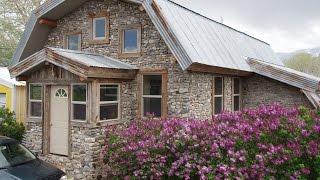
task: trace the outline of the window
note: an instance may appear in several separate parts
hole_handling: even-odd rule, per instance
[[[89,16],[90,30],[90,34],[91,38],[89,42],[89,43],[94,44],[100,44],[109,43],[109,13],[107,12],[101,12],[103,13],[95,14],[90,14]]]
[[[0,107],[6,107],[6,94],[4,93],[0,93]]]
[[[122,27],[120,27],[119,34],[119,56],[122,57],[139,57],[141,54],[141,25],[137,24],[139,25],[130,25]]]
[[[162,75],[143,75],[143,86],[142,105],[142,113],[143,117],[147,117],[147,113],[154,113],[156,118],[157,117],[161,117],[162,115]]]
[[[30,84],[29,89],[29,104],[30,116],[33,117],[41,117],[42,115],[42,85],[40,84]]]
[[[232,102],[233,106],[232,104],[233,111],[239,111],[241,108],[241,96],[240,98],[241,90],[241,83],[240,78],[233,78],[233,97]]]
[[[67,91],[66,93],[65,89],[61,89],[63,88],[59,89],[58,89],[55,94],[56,97],[63,98],[67,98],[68,96]]]
[[[78,121],[86,121],[87,117],[87,85],[85,84],[73,84],[72,87],[72,119]]]
[[[70,34],[65,36],[65,47],[66,49],[75,50],[81,50],[81,33],[76,33],[78,34]]]
[[[218,114],[224,110],[223,106],[224,100],[224,93],[223,89],[224,89],[223,77],[215,77],[214,80],[214,95],[213,104],[214,114]]]
[[[120,94],[119,89],[119,85],[109,84],[101,84],[100,87],[100,119],[101,121],[110,120],[118,120],[119,118],[119,94]]]

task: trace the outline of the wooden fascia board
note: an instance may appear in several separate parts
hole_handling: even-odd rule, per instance
[[[137,70],[131,70],[117,69],[113,69],[97,67],[90,67],[88,74],[88,77],[91,78],[96,78],[113,79],[135,79],[137,72]]]
[[[201,72],[217,74],[227,75],[238,76],[248,76],[252,75],[252,72],[243,71],[234,69],[230,69],[221,67],[206,65],[197,63],[193,63],[187,70],[197,72]]]

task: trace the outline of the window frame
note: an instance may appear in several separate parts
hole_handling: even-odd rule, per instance
[[[121,101],[120,97],[121,92],[120,87],[121,89],[120,83],[98,83],[98,100],[99,104],[98,109],[99,109],[98,112],[99,113],[98,116],[99,117],[98,120],[99,122],[103,122],[118,121],[121,119],[121,110],[120,105],[121,107]],[[100,95],[101,85],[117,85],[118,87],[117,95],[118,99],[117,101],[100,101]],[[101,120],[100,115],[100,105],[109,104],[115,104],[118,103],[118,118],[116,119]]]
[[[0,107],[3,107],[4,106],[6,109],[7,107],[7,93],[0,93],[0,95],[4,95],[5,101],[4,100],[4,105],[3,106],[1,105],[0,103]]]
[[[76,122],[86,123],[88,120],[88,84],[86,83],[71,83],[71,121]],[[85,85],[86,87],[86,99],[85,103],[84,101],[73,101],[73,86],[75,85]],[[72,106],[75,104],[86,105],[86,118],[85,120],[75,119],[74,119],[73,115],[74,111],[74,107]]]
[[[73,32],[65,33],[64,36],[64,45],[63,43],[64,49],[72,50],[68,48],[69,46],[69,40],[68,36],[73,35],[78,35],[79,40],[78,45],[78,50],[76,51],[81,51],[82,49],[82,32],[81,31],[77,32]]]
[[[213,115],[216,115],[224,111],[225,105],[224,106],[225,99],[224,101],[225,96],[224,85],[225,87],[224,78],[223,76],[214,76],[213,79],[213,89],[212,87],[213,91],[213,111],[212,109]],[[222,78],[222,94],[220,95],[216,95],[215,92],[215,86],[216,78]],[[215,98],[219,98],[217,97],[221,97],[221,102],[222,100],[221,104],[222,108],[221,106],[221,112],[220,112],[216,114],[215,111]]]
[[[39,83],[29,83],[28,96],[28,114],[29,118],[42,118],[43,116],[43,84]],[[31,99],[31,86],[33,85],[37,85],[41,86],[41,91],[40,96],[41,94],[41,100],[39,100]],[[39,116],[32,116],[31,113],[31,103],[33,102],[40,102],[41,104],[41,115]]]
[[[107,12],[94,13],[90,13],[89,16],[89,44],[106,44],[110,43],[110,38],[109,40],[110,32],[110,13],[106,11]],[[106,21],[105,26],[105,37],[94,37],[95,35],[95,20],[99,19],[103,19],[101,18],[105,18]]]
[[[133,24],[129,25],[121,26],[120,25],[119,30],[118,37],[119,35],[118,51],[118,57],[121,58],[136,57],[140,57],[142,54],[141,41],[142,43],[142,31],[141,24]],[[133,30],[133,29],[137,30],[137,52],[124,52],[124,31],[127,30]]]
[[[237,111],[241,111],[242,107],[241,102],[241,91],[242,93],[241,89],[242,85],[241,80],[241,78],[237,77],[233,77],[232,80],[232,109],[233,113],[235,111],[234,108],[234,101],[235,103],[234,97],[237,97],[235,96],[239,97],[239,110],[235,110]],[[239,80],[239,93],[237,94],[234,93],[234,88],[235,90],[234,85],[235,85],[234,80],[237,79]]]

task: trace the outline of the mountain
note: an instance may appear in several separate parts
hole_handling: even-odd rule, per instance
[[[319,56],[320,54],[320,47],[316,48],[314,48],[308,49],[299,50],[292,52],[288,53],[284,53],[280,52],[276,53],[280,60],[284,62],[285,61],[291,58],[295,55],[301,53],[305,53],[312,54],[314,56]]]

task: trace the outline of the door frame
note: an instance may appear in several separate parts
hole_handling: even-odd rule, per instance
[[[72,146],[71,137],[71,94],[71,88],[70,84],[44,84],[44,99],[43,101],[44,105],[43,118],[44,116],[43,123],[43,154],[48,155],[46,154],[51,154],[50,151],[50,125],[51,121],[50,117],[51,113],[51,87],[54,86],[63,86],[67,87],[68,91],[68,153],[67,157],[70,158],[71,158],[71,150]],[[60,155],[58,156],[62,156],[64,155]]]

